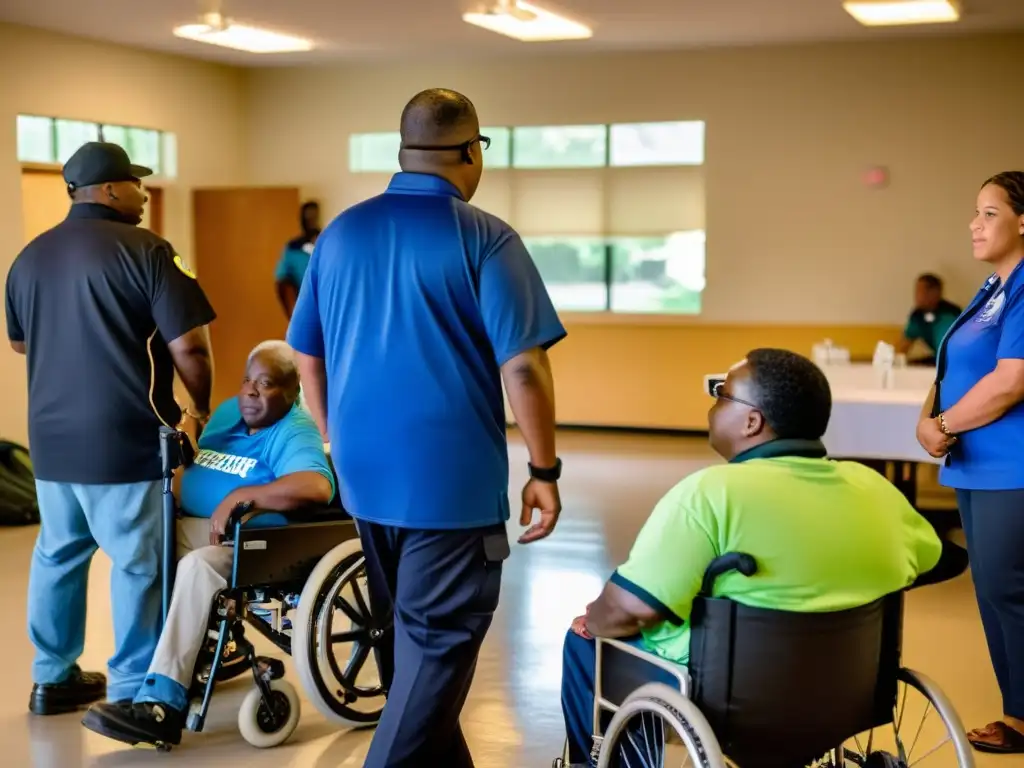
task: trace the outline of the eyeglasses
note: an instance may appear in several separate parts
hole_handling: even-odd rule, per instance
[[[404,149],[426,151],[460,151],[464,161],[471,162],[470,150],[473,144],[479,143],[482,149],[486,151],[489,147],[491,143],[491,138],[483,135],[479,135],[467,141],[453,145],[409,145],[403,144],[401,148]]]
[[[746,400],[732,396],[724,392],[725,381],[718,381],[713,383],[710,389],[710,394],[717,399],[733,402],[745,405],[752,408],[760,410],[760,406]]]

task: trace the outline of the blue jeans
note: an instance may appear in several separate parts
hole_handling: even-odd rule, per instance
[[[160,569],[162,503],[160,480],[129,484],[91,485],[36,481],[41,526],[33,554],[29,582],[28,611],[29,636],[36,649],[32,673],[35,684],[60,683],[77,669],[77,661],[84,647],[88,572],[93,554],[100,547],[112,560],[111,599],[116,653],[108,661],[108,700],[132,699],[142,684],[159,635],[161,620],[161,594]]]

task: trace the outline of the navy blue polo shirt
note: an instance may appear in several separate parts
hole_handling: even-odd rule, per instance
[[[517,233],[501,220],[466,203],[453,185],[434,175],[398,173],[385,193],[344,211],[319,235],[288,330],[288,343],[299,352],[326,360],[329,434],[342,503],[355,518],[381,524],[420,529],[458,529],[491,525],[508,520],[508,463],[500,366],[525,350],[550,347],[566,335],[535,266]]]
[[[1003,359],[1024,359],[1024,275],[1019,264],[1003,285],[997,277],[990,277],[946,337],[939,356],[939,407],[944,411],[953,406]],[[1024,465],[1020,450],[1024,442],[1024,404],[1018,404],[997,420],[987,425],[960,435],[940,473],[940,482],[948,487],[971,490],[1000,490],[1024,488]]]

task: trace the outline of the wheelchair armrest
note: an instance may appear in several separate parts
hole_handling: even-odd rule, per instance
[[[615,712],[632,692],[643,685],[654,682],[665,684],[680,692],[684,697],[690,697],[691,683],[689,673],[685,667],[670,661],[640,647],[635,644],[612,639],[595,638],[595,692],[593,716],[593,733],[600,736],[602,732],[602,713]]]
[[[282,515],[287,518],[289,523],[309,523],[335,521],[346,521],[351,519],[349,515],[341,509],[322,505],[313,505],[289,511],[272,510],[255,507],[252,503],[244,503],[235,507],[228,520],[226,527],[227,538],[232,540],[235,536],[235,532],[251,520],[264,515]]]

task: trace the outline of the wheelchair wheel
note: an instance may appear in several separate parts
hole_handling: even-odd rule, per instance
[[[938,686],[926,676],[908,669],[901,669],[898,678],[897,695],[891,725],[862,734],[845,746],[845,765],[863,768],[907,768],[921,764],[928,766],[956,765],[960,768],[974,768],[973,751],[959,716]]]
[[[269,748],[278,746],[287,740],[295,730],[299,722],[301,705],[298,693],[292,684],[284,680],[274,680],[270,682],[271,696],[270,706],[264,700],[260,689],[255,687],[247,694],[241,705],[238,716],[238,725],[243,738],[250,744],[258,748]]]
[[[374,653],[375,647],[382,637],[381,631],[372,627],[364,561],[358,537],[339,544],[322,558],[306,581],[293,619],[292,654],[300,681],[310,701],[328,720],[347,727],[364,727],[376,725],[379,720],[385,697]]]
[[[616,712],[605,732],[600,748],[598,768],[659,768],[671,766],[693,766],[697,768],[725,768],[726,764],[719,744],[707,721],[694,704],[677,691],[663,684],[654,683],[643,686],[632,693]]]

